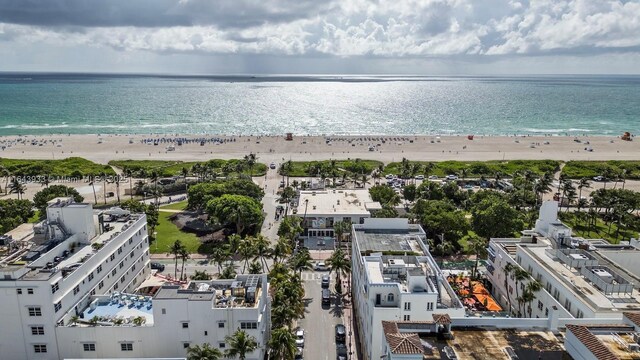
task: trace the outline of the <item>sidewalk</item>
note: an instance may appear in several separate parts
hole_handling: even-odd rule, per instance
[[[343,324],[345,325],[348,342],[347,345],[351,353],[350,360],[359,360],[363,358],[360,352],[359,342],[358,340],[359,338],[357,328],[355,324],[356,320],[354,316],[352,307],[351,294],[349,293],[344,297],[343,310]],[[342,280],[343,289],[350,289],[349,283],[350,279],[348,280]]]

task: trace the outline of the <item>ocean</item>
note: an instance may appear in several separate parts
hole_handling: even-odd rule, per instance
[[[196,76],[130,75],[31,73],[0,73],[0,135],[73,134],[204,134],[252,135],[288,133],[318,135],[379,134],[399,135],[410,134],[472,134],[495,135],[528,134],[563,134],[618,135],[626,131],[638,133],[640,129],[640,76],[529,76],[507,77],[402,77],[380,76]]]

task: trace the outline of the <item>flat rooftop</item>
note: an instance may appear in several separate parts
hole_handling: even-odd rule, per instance
[[[96,318],[98,325],[112,326],[116,323],[125,326],[134,326],[134,319],[139,317],[144,319],[144,325],[153,325],[153,305],[151,297],[132,294],[121,294],[115,293],[110,296],[103,296],[93,301],[90,305],[82,314],[80,325],[86,325],[91,319]]]
[[[375,257],[365,258],[365,265],[370,283],[380,284],[385,283],[398,284],[402,292],[410,292],[407,280],[408,276],[415,276],[419,277],[434,276],[438,273],[438,269],[432,268],[426,257],[410,256],[383,256],[379,258]],[[424,292],[435,293],[439,290],[426,284],[427,289],[423,289]]]
[[[298,201],[297,214],[302,215],[306,212],[307,216],[317,216],[324,215],[328,216],[335,215],[370,215],[370,211],[380,209],[380,204],[372,201],[368,190],[325,190],[321,191],[301,191],[300,196]]]
[[[239,307],[250,308],[257,308],[263,290],[262,285],[261,275],[240,275],[234,279],[205,281],[194,281],[188,284],[187,288],[181,288],[178,286],[164,286],[154,295],[154,300],[179,299],[185,299],[191,301],[207,301],[212,302],[212,308],[235,308]]]
[[[632,290],[631,296],[622,294],[616,294],[606,295],[583,277],[577,269],[569,267],[558,260],[552,258],[546,253],[547,247],[537,246],[521,246],[522,250],[527,253],[549,272],[553,276],[554,276],[569,289],[588,304],[595,310],[602,312],[610,311],[615,312],[640,309],[640,304],[636,300],[640,295],[636,289]]]
[[[409,224],[409,229],[355,229],[356,239],[361,253],[370,252],[412,252],[422,254],[424,253],[419,244],[419,238],[424,242],[423,234],[418,226],[414,224]]]

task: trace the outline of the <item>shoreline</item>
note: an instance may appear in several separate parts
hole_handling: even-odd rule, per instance
[[[256,153],[259,162],[268,163],[273,162],[278,163],[289,160],[300,161],[355,158],[380,160],[387,163],[403,159],[431,161],[460,160],[467,161],[503,160],[533,160],[540,159],[563,160],[640,160],[640,140],[624,141],[617,136],[590,135],[580,136],[545,135],[489,136],[475,135],[472,141],[465,135],[348,135],[306,136],[294,135],[292,141],[286,141],[284,135],[240,136],[226,135],[179,135],[171,134],[133,135],[115,134],[70,135],[56,135],[0,136],[0,157],[22,159],[59,159],[71,157],[82,157],[105,165],[110,159],[202,161],[218,158],[222,159],[241,158],[250,153]],[[182,146],[176,143],[177,137],[183,141]],[[204,145],[199,144],[202,138],[206,139]],[[173,144],[174,150],[168,148]]]

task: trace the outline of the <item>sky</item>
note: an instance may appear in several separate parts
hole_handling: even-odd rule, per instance
[[[640,0],[117,0],[0,0],[0,71],[40,71],[195,74],[409,74],[432,75],[520,74],[640,74]]]

